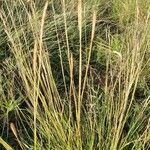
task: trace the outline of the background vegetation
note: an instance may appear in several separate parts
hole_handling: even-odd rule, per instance
[[[17,150],[21,149],[48,150],[110,150],[150,150],[150,57],[150,0],[144,0],[56,0],[4,0],[0,2],[0,107],[0,149]]]

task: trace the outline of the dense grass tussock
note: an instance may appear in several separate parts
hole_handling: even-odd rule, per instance
[[[150,0],[100,0],[87,0],[83,1],[79,0],[9,0],[4,0],[0,2],[0,107],[0,149],[21,149],[48,150],[52,149],[61,150],[110,150],[150,150],[150,79],[149,75],[150,71]]]

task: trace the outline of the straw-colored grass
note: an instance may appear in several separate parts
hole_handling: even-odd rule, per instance
[[[97,149],[102,150],[132,150],[137,149],[146,150],[150,148],[150,98],[149,71],[150,61],[149,56],[150,40],[150,15],[149,0],[140,1],[136,0],[131,1],[127,0],[97,1],[65,0],[51,1],[33,0],[27,1],[23,0],[11,1],[4,0],[1,6],[0,15],[0,54],[0,122],[0,130],[1,134],[0,143],[0,149],[21,149],[48,150],[52,149],[73,150],[93,150]]]

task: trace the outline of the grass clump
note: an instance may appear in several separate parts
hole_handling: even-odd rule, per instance
[[[148,0],[144,0],[142,4],[138,1],[133,1],[125,0],[120,2],[119,0],[108,1],[88,1],[74,0],[68,1],[64,0],[52,1],[33,0],[27,1],[22,0],[14,1],[6,1],[4,0],[1,7],[0,16],[0,33],[2,33],[0,40],[0,64],[1,68],[0,81],[0,96],[1,100],[0,105],[0,132],[2,137],[0,143],[5,148],[42,150],[57,149],[87,149],[91,150],[96,149],[124,150],[129,149],[141,149],[146,150],[150,148],[150,133],[149,129],[150,125],[150,108],[149,83],[149,51],[150,43],[149,30],[150,28]]]

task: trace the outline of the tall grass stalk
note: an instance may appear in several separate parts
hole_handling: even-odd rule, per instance
[[[78,0],[78,20],[79,36],[79,85],[78,98],[77,109],[76,107],[77,111],[75,112],[77,112],[76,116],[77,120],[77,127],[78,125],[77,133],[79,137],[80,140],[79,141],[80,143],[79,144],[80,146],[79,146],[81,150],[81,141],[80,142],[81,138],[81,136],[80,129],[81,131],[80,126],[80,121],[81,113],[80,115],[81,111],[81,105],[82,101],[81,96],[82,80],[82,1],[80,0]]]

